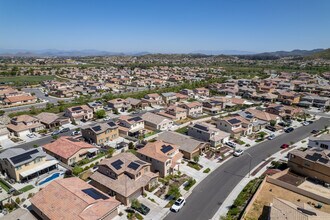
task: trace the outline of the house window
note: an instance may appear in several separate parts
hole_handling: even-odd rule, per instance
[[[34,161],[35,164],[41,161],[41,158],[36,158]]]
[[[16,170],[21,170],[22,168],[22,166],[18,166],[17,165]]]

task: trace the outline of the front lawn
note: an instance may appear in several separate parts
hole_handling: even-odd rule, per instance
[[[28,191],[34,188],[34,186],[30,185],[28,185],[24,187],[19,190],[18,191],[23,193]]]
[[[0,184],[1,188],[2,188],[7,192],[9,192],[10,186],[9,188],[8,184],[6,184],[4,180],[0,179]]]
[[[200,164],[189,161],[187,165],[190,167],[195,169],[199,171],[200,169],[201,171],[202,167]]]
[[[187,192],[196,182],[196,180],[192,178],[189,178],[189,179],[185,187],[184,188]]]
[[[183,127],[176,130],[176,132],[183,134],[187,134],[188,129],[187,125],[186,127]]]

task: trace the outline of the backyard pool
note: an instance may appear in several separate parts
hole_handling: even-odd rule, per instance
[[[59,177],[59,176],[64,174],[63,172],[59,173],[61,172],[56,172],[42,180],[38,183],[38,185],[42,185],[55,179]]]

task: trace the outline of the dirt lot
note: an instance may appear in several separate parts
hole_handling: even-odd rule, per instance
[[[299,200],[304,203],[310,202],[316,204],[320,203],[319,202],[309,198],[293,192],[272,184],[267,182],[266,181],[264,185],[260,190],[258,196],[255,201],[251,208],[247,213],[244,218],[246,220],[263,219],[267,219],[267,215],[265,215],[269,213],[263,213],[265,204],[267,207],[272,201],[275,196],[279,198],[284,199],[291,202],[297,203],[298,201]],[[325,212],[330,213],[330,205],[323,204],[323,206],[320,210]]]

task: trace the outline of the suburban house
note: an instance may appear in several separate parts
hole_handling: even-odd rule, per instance
[[[53,142],[47,144],[43,146],[42,146],[46,153],[54,157],[58,160],[68,165],[73,165],[86,158],[91,158],[95,156],[96,156],[99,151],[99,149],[94,146],[89,144],[85,142],[80,141],[71,137],[66,136],[62,136]]]
[[[220,113],[220,112],[224,105],[224,103],[217,100],[208,100],[210,101],[205,101],[202,103],[203,107],[203,111],[213,115],[215,115],[219,113]]]
[[[261,110],[250,108],[248,109],[246,109],[245,112],[252,115],[254,117],[260,120],[265,121],[269,123],[271,121],[273,121],[278,122],[280,119],[281,118],[277,115],[266,112]]]
[[[134,109],[145,109],[149,104],[139,99],[131,98],[130,97],[126,99],[126,102],[130,103],[131,107]]]
[[[45,112],[43,112],[35,116],[45,127],[45,128],[50,129],[62,126],[63,125],[68,124],[70,123],[70,119],[66,117],[57,115],[57,114]]]
[[[165,103],[168,104],[175,104],[177,100],[177,98],[176,93],[172,92],[167,92],[169,93],[162,93],[161,96],[162,96]]]
[[[309,95],[307,96],[303,96],[300,100],[299,104],[300,106],[309,107],[313,106],[319,108],[327,107],[330,106],[330,98],[326,97],[316,96],[317,95],[313,96]]]
[[[195,95],[199,96],[200,97],[208,97],[209,95],[209,89],[205,88],[195,88],[193,91]]]
[[[173,121],[168,118],[165,117],[160,115],[149,112],[147,112],[141,116],[144,121],[146,129],[147,128],[153,130],[166,130],[170,129],[173,125]]]
[[[209,142],[212,147],[216,147],[229,141],[230,135],[230,133],[225,132],[218,129],[213,125],[208,123],[202,122],[197,122],[197,123],[189,125],[188,128],[188,135],[199,140],[206,141],[204,142]]]
[[[310,136],[309,138],[308,147],[311,148],[316,148],[330,150],[330,134],[322,134],[322,135],[318,137]]]
[[[194,94],[193,90],[187,89],[182,89],[180,92],[180,93],[189,97],[190,98],[194,98],[195,96],[195,92]]]
[[[46,127],[42,124],[40,122],[38,118],[27,115],[21,115],[11,119],[10,124],[7,125],[7,129],[17,137],[24,136],[33,132],[36,132],[45,128]]]
[[[118,111],[123,112],[128,110],[132,108],[131,107],[130,103],[125,100],[125,99],[118,98],[116,99],[115,99],[108,101],[108,107],[111,107],[109,108],[114,109]]]
[[[9,106],[17,106],[21,105],[32,104],[37,102],[37,98],[28,93],[19,93],[15,94],[7,94],[5,95],[3,100],[2,101],[4,105],[8,107]]]
[[[183,155],[183,157],[189,160],[191,160],[196,156],[200,155],[203,152],[208,148],[209,144],[201,141],[199,141],[188,136],[175,132],[170,131],[166,131],[161,133],[157,136],[157,140],[159,140],[172,144],[179,146],[179,150]]]
[[[145,95],[144,99],[141,100],[143,100],[151,105],[163,105],[164,103],[164,102],[161,96],[160,95],[156,93],[151,93],[153,94],[149,94]]]
[[[85,120],[83,121],[91,120],[93,117],[93,110],[89,107],[86,105],[82,105],[80,106],[76,106],[68,108],[65,111],[65,116],[70,118],[72,120]]]
[[[186,119],[187,117],[187,110],[179,107],[175,105],[171,105],[164,111],[160,111],[158,114],[166,117],[171,119],[175,121],[182,120]]]
[[[300,100],[300,94],[292,91],[289,92],[285,91],[280,91],[277,93],[278,97],[278,101],[280,101],[282,103],[287,105],[298,104]]]
[[[237,138],[241,136],[242,135],[250,135],[253,131],[253,125],[249,121],[242,117],[238,115],[234,116],[229,116],[221,119],[219,118],[215,118],[216,122],[216,127],[221,130],[230,133],[233,137]]]
[[[200,102],[194,101],[195,102],[186,103],[182,103],[178,105],[180,107],[187,110],[187,115],[191,117],[195,117],[200,116],[203,112],[203,106]]]
[[[4,151],[0,153],[0,170],[6,173],[9,178],[13,179],[18,182],[23,182],[28,181],[41,175],[47,173],[52,170],[57,169],[58,161],[54,158],[52,156],[48,155],[43,151],[41,147],[37,147],[39,148],[34,148],[27,150],[20,148],[11,148]]]
[[[90,143],[94,143],[100,145],[106,144],[106,142],[116,140],[119,136],[119,132],[118,127],[114,122],[110,121],[111,122],[97,123],[90,125],[83,126],[81,129],[82,136],[86,141]]]
[[[265,111],[271,114],[273,114],[281,116],[283,118],[291,118],[296,116],[300,114],[302,114],[303,111],[299,108],[294,107],[292,106],[288,106],[277,104],[270,104],[266,107]]]
[[[6,125],[4,125],[0,124],[0,141],[8,139],[10,133],[9,130],[8,130]]]
[[[117,209],[120,204],[120,202],[100,191],[86,182],[77,177],[72,177],[70,178],[66,178],[53,181],[40,191],[35,194],[30,200],[32,209],[38,216],[41,220],[56,219],[88,220],[87,219],[95,220],[102,219],[113,219],[119,214]]]
[[[94,102],[90,102],[86,104],[92,109],[94,113],[105,108],[103,108],[103,103],[100,101],[92,101]]]
[[[151,164],[151,171],[157,173],[159,172],[159,177],[164,177],[170,174],[173,174],[176,168],[178,171],[178,167],[181,162],[182,156],[183,156],[181,152],[179,152],[179,146],[172,144],[159,140],[154,142],[149,142],[142,148],[137,151],[137,157]]]
[[[113,196],[119,201],[125,205],[130,205],[132,200],[143,194],[144,190],[152,187],[158,184],[158,174],[151,172],[151,167],[150,163],[145,162],[141,160],[133,154],[129,153],[122,153],[117,155],[110,158],[105,159],[100,162],[98,166],[98,170],[90,176],[91,181],[90,184],[111,196]]]
[[[330,156],[330,151],[317,148],[312,148],[314,149],[309,149],[305,151],[297,150],[290,151],[288,155],[289,160],[288,161],[288,165],[291,170],[304,176],[311,177],[311,178],[323,181],[330,184],[330,161],[329,154]]]
[[[134,117],[128,116],[120,116],[117,122],[119,133],[122,136],[128,136],[137,137],[144,132],[144,121],[141,117],[137,116],[132,116]]]
[[[330,214],[319,210],[306,203],[295,203],[282,199],[275,197],[270,204],[269,210],[269,215],[268,219],[271,220],[280,220],[284,219],[293,220],[313,220],[330,219]]]

